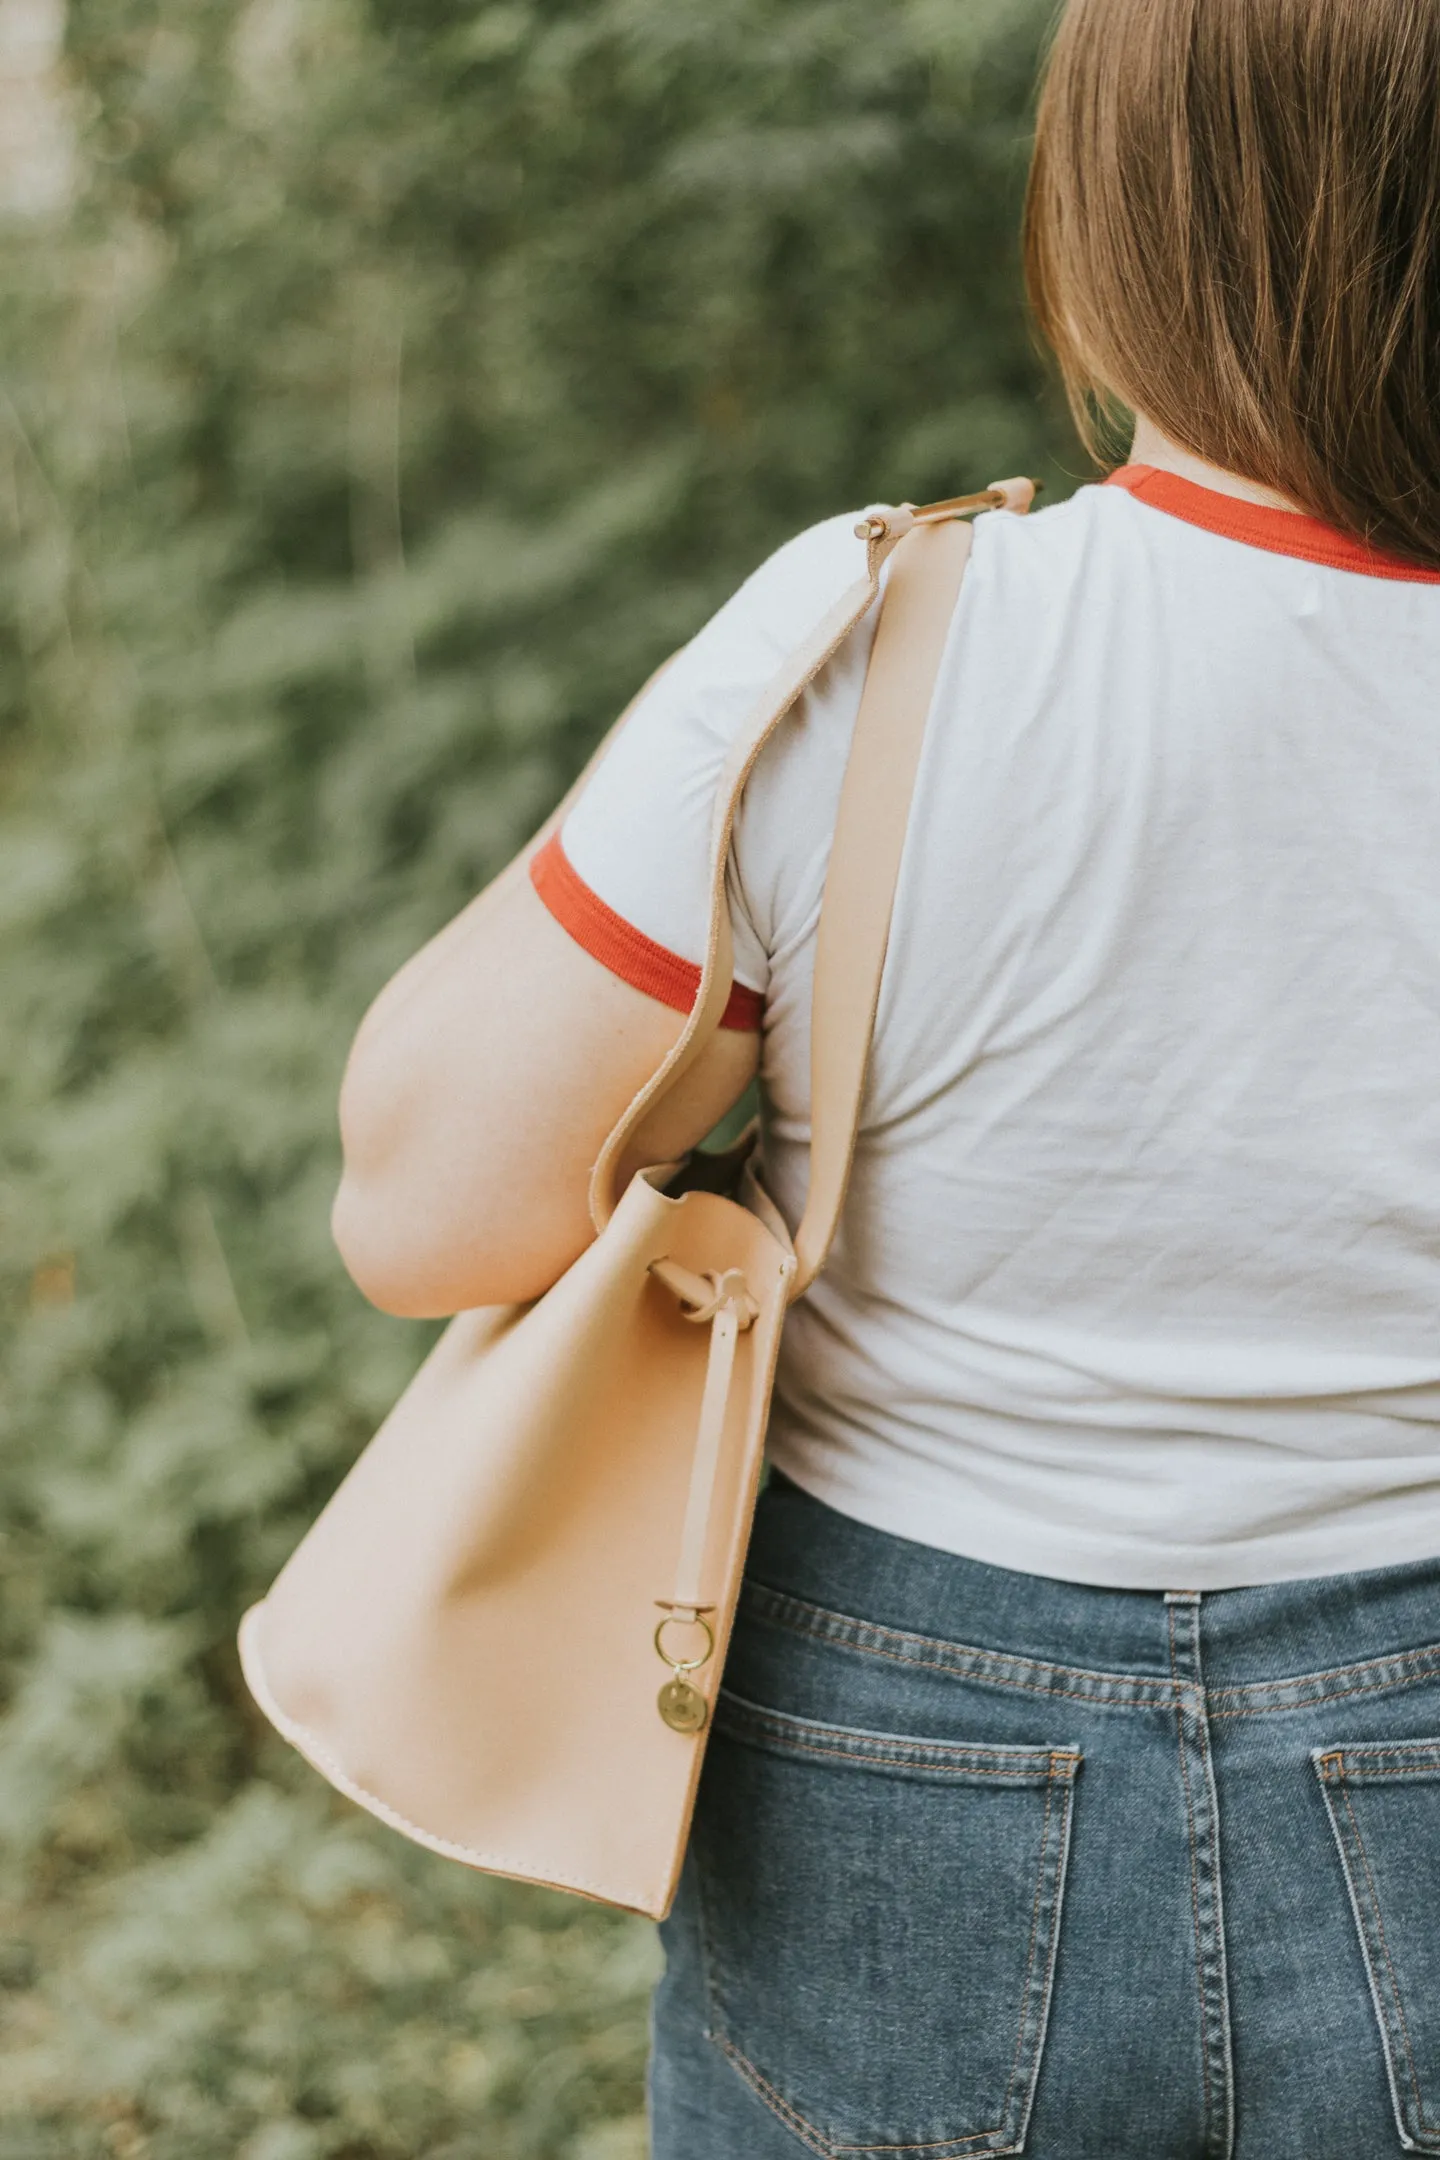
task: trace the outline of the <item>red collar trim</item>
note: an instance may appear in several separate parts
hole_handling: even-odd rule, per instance
[[[1171,472],[1134,463],[1111,473],[1104,485],[1122,487],[1144,503],[1192,525],[1263,550],[1371,576],[1423,583],[1440,583],[1440,571],[1417,566],[1348,535],[1304,513],[1285,510],[1226,495]]]

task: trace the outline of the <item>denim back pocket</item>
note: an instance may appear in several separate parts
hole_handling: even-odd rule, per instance
[[[1078,1752],[1070,1749],[976,1746],[848,1729],[776,1713],[722,1694],[694,1841],[705,1928],[712,2039],[802,2142],[821,2156],[921,2152],[929,2160],[1022,2152],[1051,1998]]]
[[[1440,1738],[1340,1746],[1315,1751],[1313,1758],[1343,1866],[1380,2028],[1401,2144],[1410,2151],[1440,2155]]]

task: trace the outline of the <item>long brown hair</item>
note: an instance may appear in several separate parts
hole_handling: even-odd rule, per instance
[[[1026,215],[1026,274],[1039,325],[1057,352],[1081,432],[1104,463],[1105,414],[1117,404],[1145,412],[1171,439],[1204,459],[1278,491],[1325,521],[1418,563],[1440,566],[1440,0],[1068,0],[1046,67]]]

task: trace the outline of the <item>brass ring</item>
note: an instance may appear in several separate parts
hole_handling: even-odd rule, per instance
[[[709,1621],[697,1614],[693,1620],[682,1620],[673,1613],[664,1616],[657,1625],[654,1636],[654,1644],[658,1656],[677,1674],[693,1672],[701,1668],[713,1654],[715,1643],[714,1633]],[[663,1649],[663,1633],[671,1625],[694,1626],[703,1630],[707,1646],[700,1657],[689,1660],[677,1660]]]

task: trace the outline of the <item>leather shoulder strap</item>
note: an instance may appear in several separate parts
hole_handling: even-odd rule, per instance
[[[848,1183],[903,847],[933,691],[973,540],[970,526],[951,521],[916,526],[897,551],[873,649],[842,787],[819,921],[812,1000],[810,1178],[805,1210],[794,1240],[799,1266],[791,1295],[800,1296],[821,1270],[835,1233]]]
[[[601,1230],[615,1209],[626,1150],[643,1117],[701,1053],[719,1023],[732,985],[733,960],[725,867],[742,790],[765,743],[874,602],[885,562],[896,553],[847,766],[819,926],[812,1028],[812,1162],[810,1195],[796,1241],[798,1295],[822,1266],[836,1227],[847,1181],[910,801],[938,666],[969,553],[970,530],[956,519],[979,508],[1029,509],[1035,484],[1017,480],[918,511],[908,505],[871,512],[859,529],[868,542],[865,573],[843,595],[766,686],[736,738],[717,787],[710,851],[709,928],[698,993],[685,1027],[666,1059],[623,1112],[593,1167],[590,1190],[591,1217]]]
[[[746,781],[766,741],[865,614],[878,594],[881,568],[913,521],[910,512],[886,509],[869,521],[881,528],[868,537],[866,571],[843,594],[766,685],[733,742],[717,787],[709,856],[709,922],[699,988],[684,1030],[659,1068],[633,1098],[609,1136],[592,1170],[589,1207],[597,1230],[603,1228],[618,1202],[620,1173],[631,1138],[651,1108],[697,1058],[717,1028],[729,996],[733,974],[733,950],[725,877],[733,824]]]

